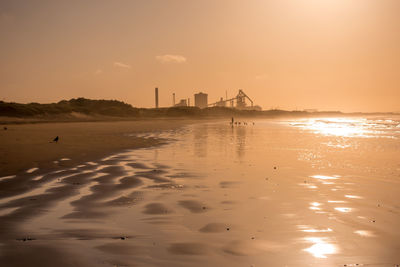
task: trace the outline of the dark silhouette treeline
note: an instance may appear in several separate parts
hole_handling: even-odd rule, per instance
[[[24,104],[0,101],[0,116],[21,117],[66,114],[74,112],[89,115],[122,116],[137,116],[139,113],[138,109],[134,108],[130,105],[120,101],[114,100],[93,100],[82,98],[75,98],[77,99],[63,100],[57,103],[44,104],[34,103]]]
[[[186,107],[150,108],[137,108],[133,107],[129,104],[116,100],[94,100],[82,98],[76,98],[68,100],[63,100],[57,103],[44,104],[36,103],[21,104],[17,103],[0,101],[0,117],[28,118],[49,119],[55,119],[59,118],[67,120],[87,120],[94,119],[96,120],[109,117],[113,118],[117,117],[122,118],[165,117],[207,117],[279,117],[283,116],[294,117],[321,116],[339,115],[344,114],[338,111],[324,112],[290,111],[280,110],[276,109],[263,111],[241,110],[223,107],[212,107],[201,109],[194,107]],[[361,113],[353,113],[354,116]]]

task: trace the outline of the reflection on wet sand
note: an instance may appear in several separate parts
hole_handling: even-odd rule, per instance
[[[370,265],[381,262],[397,264],[400,260],[398,253],[400,210],[396,195],[400,193],[396,178],[400,175],[397,164],[387,159],[382,170],[375,166],[371,177],[371,161],[356,163],[367,168],[349,167],[349,162],[354,163],[354,156],[361,148],[364,155],[376,155],[377,147],[382,147],[382,142],[362,145],[359,141],[354,151],[344,152],[343,148],[328,146],[337,136],[305,133],[300,129],[260,120],[256,125],[231,127],[227,122],[212,122],[189,126],[178,133],[164,133],[152,134],[152,138],[176,139],[160,148],[125,151],[105,158],[50,172],[39,169],[22,172],[13,176],[0,178],[0,239],[1,247],[0,262],[9,262],[16,266],[29,266],[41,262],[35,253],[50,254],[57,258],[47,257],[39,266],[265,266],[341,266],[353,264]],[[386,139],[388,149],[399,147],[395,139]],[[59,258],[75,258],[74,262],[60,262]],[[398,155],[398,150],[392,150],[390,156]],[[351,145],[353,141],[348,139],[345,143]],[[345,138],[356,138],[347,134]]]
[[[327,258],[328,255],[332,254],[337,253],[337,249],[335,245],[329,243],[327,238],[311,237],[305,238],[306,243],[307,242],[313,243],[313,245],[305,250],[317,258]]]
[[[247,129],[244,127],[236,127],[235,129],[236,137],[236,141],[235,139],[236,145],[238,158],[242,158],[245,154],[246,148],[246,133],[248,129]]]
[[[313,178],[323,180],[335,180],[339,178],[341,176],[335,176],[319,175],[312,175],[314,176],[310,176]]]
[[[293,126],[312,131],[318,134],[342,137],[359,137],[363,138],[386,137],[393,138],[392,134],[397,132],[398,121],[394,120],[384,120],[373,118],[311,118],[309,119],[305,119],[289,122]],[[346,146],[341,148],[348,147]]]
[[[372,231],[364,230],[356,230],[358,231],[354,231],[354,233],[364,237],[375,237],[375,235]]]
[[[334,231],[330,228],[322,229],[317,229],[310,226],[304,225],[298,225],[298,227],[300,230],[300,231],[308,233],[322,233],[331,232]]]
[[[209,136],[208,133],[208,127],[210,127],[206,124],[201,127],[201,128],[194,131],[193,136],[194,152],[196,156],[204,158],[208,156],[207,155],[208,145],[207,140]]]
[[[335,207],[335,210],[345,213],[351,212],[352,210],[352,208],[346,207]]]

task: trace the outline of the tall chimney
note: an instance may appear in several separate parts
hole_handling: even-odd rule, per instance
[[[173,93],[173,105],[174,107],[176,103],[175,100],[175,93]]]
[[[155,108],[159,108],[158,92],[158,88],[155,88]]]

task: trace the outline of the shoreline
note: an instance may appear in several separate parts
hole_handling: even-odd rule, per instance
[[[52,116],[51,115],[41,116],[27,116],[23,117],[13,116],[0,116],[0,124],[1,128],[12,125],[33,124],[62,123],[97,122],[134,122],[147,120],[160,121],[199,121],[222,120],[224,119],[229,120],[232,118],[255,120],[256,119],[291,119],[314,118],[347,117],[369,117],[392,116],[399,117],[400,113],[386,112],[377,112],[371,113],[353,112],[349,113],[335,112],[324,112],[306,113],[298,111],[290,111],[270,110],[268,114],[251,114],[229,113],[195,115],[185,114],[166,116],[130,116],[126,117],[120,116],[110,116],[91,114],[92,115],[74,113],[73,115],[69,114],[65,114]]]
[[[102,116],[97,116],[81,114],[82,116],[75,117],[65,116],[47,116],[39,117],[35,116],[29,117],[20,117],[0,116],[0,126],[32,124],[62,123],[80,123],[89,122],[87,123],[96,122],[134,122],[147,120],[160,121],[205,121],[215,119],[222,119],[226,117],[217,117],[213,118],[207,117],[193,117],[187,116],[165,117],[124,117]]]
[[[79,164],[83,162],[94,161],[108,155],[127,150],[134,149],[146,148],[165,144],[165,140],[159,138],[149,137],[138,137],[137,134],[160,132],[172,130],[177,130],[182,127],[196,122],[195,120],[163,119],[156,119],[154,120],[118,121],[74,122],[65,123],[59,122],[17,124],[9,126],[7,130],[0,131],[1,148],[0,155],[0,177],[21,174],[35,168],[39,168],[39,170],[53,171],[59,168],[70,167]],[[60,139],[58,143],[51,142],[57,135]]]

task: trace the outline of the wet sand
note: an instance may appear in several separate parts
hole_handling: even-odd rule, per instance
[[[373,139],[324,136],[270,122],[260,121],[254,126],[231,127],[225,122],[191,124],[178,130],[144,134],[136,137],[175,140],[161,146],[129,150],[112,154],[93,161],[84,161],[68,166],[60,166],[56,169],[37,169],[0,179],[0,188],[25,187],[22,191],[0,191],[0,262],[13,266],[393,266],[400,263],[400,234],[398,227],[400,220],[400,170],[398,160],[400,153],[398,139]]]
[[[73,166],[74,164],[99,158],[121,150],[128,149],[148,147],[162,143],[164,140],[157,140],[153,138],[142,138],[137,136],[137,134],[150,132],[157,132],[177,129],[182,126],[191,122],[190,120],[181,120],[156,119],[152,120],[127,121],[109,122],[81,122],[59,123],[15,124],[7,125],[7,130],[0,129],[0,176],[13,175],[22,171],[35,168],[43,169],[56,168],[59,166]],[[57,144],[49,142],[59,135],[60,140]]]

